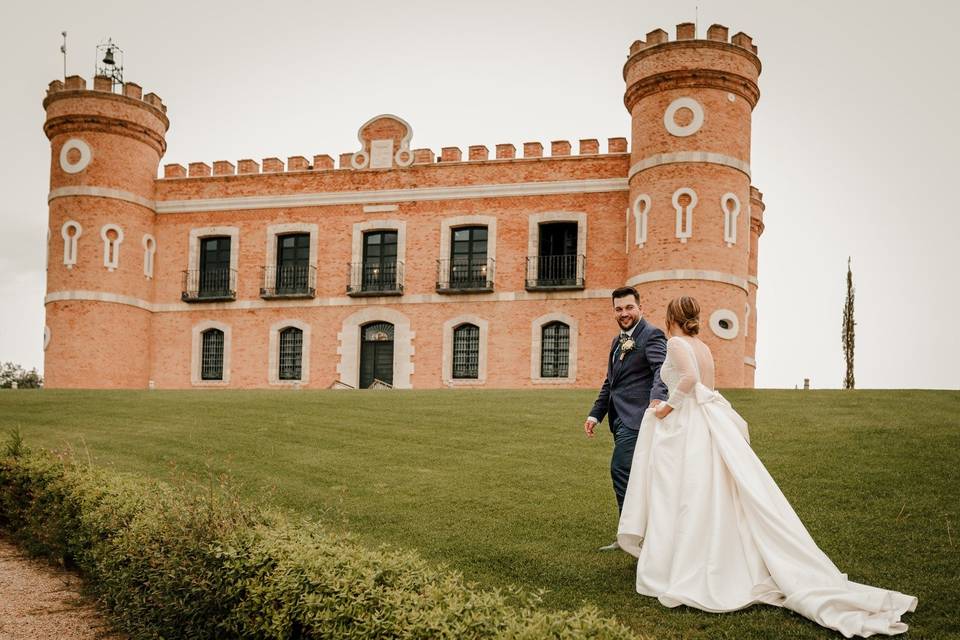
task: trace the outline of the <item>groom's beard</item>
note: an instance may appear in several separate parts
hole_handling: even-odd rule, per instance
[[[636,325],[639,321],[639,318],[630,318],[628,321],[629,325],[625,326],[622,320],[618,319],[618,323],[622,331],[631,331]]]

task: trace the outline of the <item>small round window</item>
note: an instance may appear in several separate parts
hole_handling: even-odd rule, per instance
[[[739,323],[737,317],[734,312],[728,309],[718,309],[711,314],[709,322],[710,327],[713,333],[722,339],[731,340],[737,337],[739,330]]]

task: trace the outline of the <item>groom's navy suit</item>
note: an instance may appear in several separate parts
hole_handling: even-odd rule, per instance
[[[666,387],[661,380],[659,372],[666,355],[666,338],[662,331],[641,318],[631,332],[635,345],[632,350],[621,353],[619,335],[613,339],[608,360],[607,374],[597,399],[589,415],[600,423],[605,416],[609,416],[609,427],[614,436],[615,445],[611,461],[611,475],[619,509],[622,508],[635,446],[642,418],[651,400],[666,400],[668,395]]]

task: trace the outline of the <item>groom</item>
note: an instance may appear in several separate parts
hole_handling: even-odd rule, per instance
[[[607,363],[607,374],[597,399],[584,424],[586,435],[592,439],[597,424],[609,413],[609,424],[615,444],[611,461],[611,475],[619,510],[622,511],[623,504],[639,429],[645,410],[667,399],[667,390],[660,378],[659,370],[666,356],[666,338],[662,331],[642,319],[638,292],[632,287],[620,287],[612,293],[614,314],[620,329],[619,335],[613,339]],[[600,549],[609,550],[620,548],[615,542]]]

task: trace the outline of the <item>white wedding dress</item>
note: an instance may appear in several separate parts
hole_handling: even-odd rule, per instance
[[[675,409],[661,421],[649,409],[642,420],[618,531],[618,544],[637,559],[637,593],[657,598],[665,606],[687,605],[711,612],[734,611],[760,602],[789,608],[826,627],[837,630],[846,637],[904,633],[907,629],[900,616],[916,608],[917,598],[849,581],[817,546],[751,447],[746,423],[714,388],[714,364],[708,347],[699,340],[675,336],[667,341],[667,355],[659,374],[670,391],[668,403]]]

